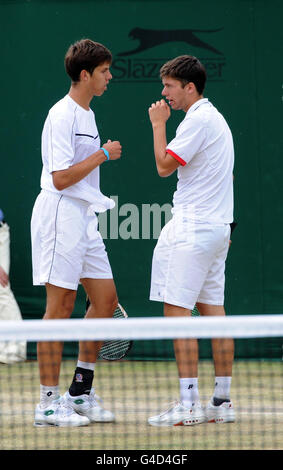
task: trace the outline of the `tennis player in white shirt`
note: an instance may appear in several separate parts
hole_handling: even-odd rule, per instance
[[[101,193],[100,188],[99,170],[101,164],[111,164],[111,160],[119,159],[121,155],[121,146],[119,141],[109,141],[101,146],[94,113],[90,107],[91,100],[104,94],[112,77],[110,70],[112,58],[111,52],[103,45],[88,39],[84,39],[71,45],[65,56],[65,68],[71,80],[71,86],[68,94],[51,108],[46,119],[42,134],[42,160],[41,191],[34,205],[31,223],[33,278],[34,285],[45,285],[47,298],[45,319],[69,318],[73,310],[78,284],[82,284],[91,302],[86,317],[111,317],[118,303],[116,290],[109,261],[102,238],[97,229],[97,214],[115,206],[113,201]],[[86,425],[93,421],[114,421],[114,414],[100,407],[92,385],[96,359],[101,346],[100,342],[80,342],[77,367],[69,390],[61,397],[59,390],[59,378],[63,344],[56,342],[39,342],[38,347],[38,359],[40,375],[40,401],[35,410],[35,426],[79,426]]]
[[[152,104],[148,111],[153,130],[154,148],[157,170],[161,177],[167,177],[177,170],[178,174],[177,188],[173,197],[173,218],[164,226],[153,254],[150,300],[164,302],[164,316],[189,316],[196,303],[201,315],[225,316],[224,303],[225,265],[230,239],[230,225],[233,221],[233,178],[234,150],[231,132],[224,118],[203,94],[206,81],[206,70],[197,58],[186,55],[175,58],[162,66],[160,73],[163,85],[162,94],[169,104],[163,99]],[[198,386],[198,339],[178,339],[173,341],[180,383],[180,400],[165,412],[149,418],[149,424],[156,426],[193,425],[205,422],[230,422],[235,420],[234,408],[230,396],[230,390],[234,352],[234,343],[232,339],[213,339],[212,343],[215,373],[215,387],[213,396],[204,410],[200,402]],[[181,110],[186,113],[172,141],[167,144],[166,131],[166,123],[170,116],[170,107],[174,110]]]

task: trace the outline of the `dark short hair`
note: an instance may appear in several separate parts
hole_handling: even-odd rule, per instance
[[[104,63],[108,63],[111,64],[112,60],[112,55],[110,51],[103,45],[99,43],[93,41],[89,39],[83,39],[76,42],[70,46],[65,56],[65,68],[67,73],[70,77],[73,82],[78,82],[80,79],[80,74],[82,70],[85,70],[92,74],[94,69],[98,66]]]
[[[183,87],[190,82],[194,83],[199,94],[202,94],[204,90],[206,81],[206,72],[205,68],[197,58],[193,56],[188,55],[184,55],[175,58],[169,61],[162,66],[160,70],[160,75],[161,79],[167,76],[178,80],[181,82]]]

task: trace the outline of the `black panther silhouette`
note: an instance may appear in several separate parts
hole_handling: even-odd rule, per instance
[[[194,33],[208,33],[217,32],[223,29],[205,30],[192,29],[182,30],[150,30],[139,28],[137,27],[130,31],[129,35],[132,39],[140,41],[140,45],[135,49],[130,51],[123,52],[118,54],[118,56],[125,56],[138,53],[142,51],[167,42],[185,42],[192,46],[203,48],[211,51],[219,55],[222,55],[222,53],[213,47],[196,37]]]

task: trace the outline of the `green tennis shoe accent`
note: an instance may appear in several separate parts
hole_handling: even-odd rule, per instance
[[[44,414],[45,416],[49,416],[53,414],[54,414],[54,410],[50,410],[52,409],[45,411]]]
[[[78,405],[85,403],[84,402],[84,400],[82,399],[78,399],[73,402]]]

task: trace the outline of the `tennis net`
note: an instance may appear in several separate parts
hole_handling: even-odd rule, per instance
[[[26,361],[10,364],[0,364],[0,450],[120,450],[182,451],[197,450],[283,450],[283,402],[282,398],[283,382],[282,354],[283,336],[283,315],[254,315],[244,316],[175,318],[145,317],[122,319],[78,320],[26,320],[19,322],[1,321],[0,342],[17,341],[28,341],[28,357]],[[97,422],[81,427],[68,427],[48,426],[40,428],[33,425],[35,408],[39,401],[39,377],[36,350],[36,342],[64,342],[63,358],[60,373],[60,391],[63,395],[70,386],[77,361],[78,341],[108,341],[130,339],[134,343],[124,359],[116,361],[99,359],[95,367],[94,381],[95,393],[103,399],[103,406],[115,414],[115,421],[106,423]],[[169,403],[179,400],[179,381],[172,339],[197,338],[199,351],[198,382],[201,404],[205,407],[213,393],[215,377],[212,356],[211,340],[222,338],[234,338],[235,347],[231,393],[235,411],[235,422],[217,424],[206,422],[193,426],[151,426],[147,418],[163,412],[169,408]]]

